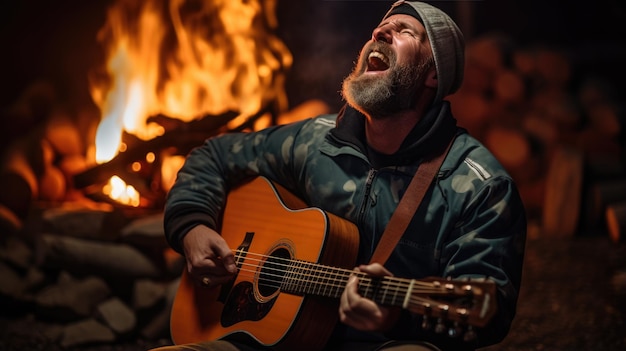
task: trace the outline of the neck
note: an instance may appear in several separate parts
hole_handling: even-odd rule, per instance
[[[431,102],[425,103],[422,98],[414,109],[402,111],[396,114],[382,118],[366,115],[366,121],[365,132],[368,145],[379,153],[390,155],[396,153],[399,149],[406,137],[420,120],[425,113]]]
[[[397,115],[382,119],[372,118],[367,115],[365,130],[367,142],[370,147],[383,154],[391,155],[398,151],[403,141],[420,119],[415,113],[408,113],[404,112]]]

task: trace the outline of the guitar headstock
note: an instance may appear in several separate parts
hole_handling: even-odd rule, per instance
[[[454,325],[484,327],[494,315],[497,307],[495,282],[487,280],[450,280],[438,278],[426,278],[415,282],[410,295],[409,300],[405,308],[413,313],[423,315],[426,322],[430,317],[440,321],[453,321]]]

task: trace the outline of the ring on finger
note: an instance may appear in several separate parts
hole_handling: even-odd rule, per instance
[[[209,286],[210,281],[208,277],[203,277],[201,281],[201,283],[205,286]]]

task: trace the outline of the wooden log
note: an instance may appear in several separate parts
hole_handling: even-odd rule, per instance
[[[552,88],[550,89],[544,89],[533,94],[530,103],[530,108],[536,113],[544,118],[553,122],[562,130],[578,130],[582,124],[582,111],[573,96],[563,89]]]
[[[25,216],[31,207],[32,201],[37,199],[39,195],[39,183],[38,179],[40,175],[34,167],[39,168],[43,162],[43,154],[38,144],[33,143],[29,137],[18,141],[5,151],[4,158],[0,167],[0,183],[2,186],[2,191],[0,191],[0,204],[3,204],[17,215],[21,217]],[[33,154],[38,154],[38,156],[33,156]]]
[[[605,213],[607,228],[609,236],[613,242],[618,243],[626,241],[626,200],[621,202],[611,204],[606,208]]]
[[[131,146],[126,152],[120,153],[108,162],[93,167],[74,176],[73,181],[74,187],[81,189],[94,185],[99,185],[105,182],[112,176],[117,174],[120,170],[124,171],[135,161],[145,159],[145,155],[150,152],[157,153],[166,148],[173,147],[177,149],[180,154],[185,154],[194,147],[197,146],[210,136],[223,131],[223,128],[237,113],[230,111],[218,116],[208,116],[202,119],[182,124],[160,136],[150,140],[141,142]]]
[[[520,129],[501,126],[493,126],[485,132],[484,141],[485,145],[491,150],[494,155],[503,165],[516,181],[521,182],[531,181],[538,177],[542,171],[542,167],[543,157],[537,153],[527,133]]]
[[[459,125],[466,129],[476,137],[480,139],[482,138],[482,134],[489,121],[489,115],[490,105],[486,98],[481,94],[464,88],[460,91],[446,98],[450,101],[453,114],[457,118]]]
[[[52,146],[57,153],[64,156],[69,155],[77,155],[84,154],[85,148],[83,140],[77,127],[67,112],[60,109],[57,109],[51,113],[46,123],[44,131],[44,137]]]
[[[588,200],[590,205],[589,212],[591,223],[595,223],[603,217],[609,205],[613,203],[622,202],[626,201],[626,179],[617,179],[613,180],[607,180],[596,183],[592,185],[590,199]]]
[[[579,225],[579,218],[581,209],[581,205],[584,165],[582,154],[578,150],[565,146],[561,146],[554,151],[551,158],[547,174],[547,178],[545,200],[542,217],[544,234],[554,237],[571,237],[577,232]]]
[[[536,68],[539,76],[542,80],[542,83],[549,87],[552,87],[565,90],[565,89],[571,78],[571,64],[569,59],[564,52],[553,49],[537,49],[536,56]]]
[[[624,129],[624,121],[621,115],[620,108],[615,104],[606,102],[604,103],[599,103],[589,107],[587,110],[587,114],[591,128],[608,138],[618,138]]]
[[[495,74],[493,85],[493,90],[494,98],[507,104],[520,104],[524,102],[526,97],[526,87],[523,76],[514,70],[508,69],[503,69]]]

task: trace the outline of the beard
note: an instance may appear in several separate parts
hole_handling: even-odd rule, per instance
[[[350,75],[342,83],[342,95],[349,105],[372,118],[384,118],[404,110],[410,109],[415,105],[419,91],[422,87],[423,77],[434,63],[432,58],[424,60],[416,58],[407,64],[398,65],[395,53],[389,49],[387,44],[374,42],[363,50],[358,61]],[[369,53],[374,50],[380,51],[389,58],[390,66],[385,75],[370,76],[362,74],[366,71],[368,65],[367,61]]]

